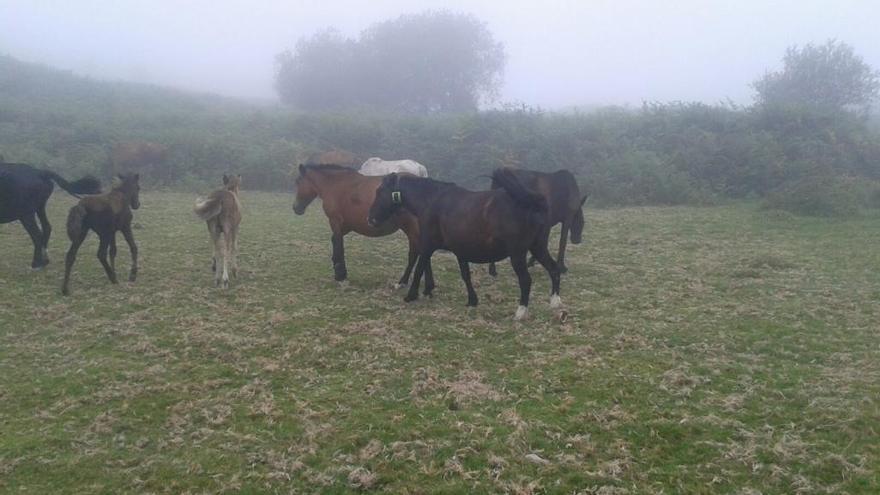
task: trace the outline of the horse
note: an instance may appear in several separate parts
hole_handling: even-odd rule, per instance
[[[238,198],[241,182],[241,175],[224,175],[222,179],[225,187],[211,193],[206,199],[200,198],[196,200],[194,211],[197,216],[206,222],[212,241],[214,249],[212,261],[212,270],[215,275],[215,285],[219,286],[222,280],[223,288],[228,288],[229,283],[228,266],[231,258],[232,272],[233,276],[237,278],[238,269],[237,256],[239,251],[238,244],[238,235],[241,218],[241,206]],[[218,255],[222,262],[222,277],[221,271],[217,269]]]
[[[513,173],[505,169],[496,169],[492,176],[501,189],[478,192],[469,191],[452,183],[391,173],[384,178],[375,193],[375,198],[369,212],[369,224],[379,224],[400,210],[408,211],[418,218],[420,237],[419,259],[410,289],[404,300],[410,302],[417,299],[420,279],[434,252],[441,249],[451,251],[457,258],[462,279],[466,285],[469,306],[477,306],[478,299],[471,282],[469,263],[485,263],[499,261],[508,257],[517,275],[520,288],[519,305],[514,316],[515,321],[525,319],[528,315],[531,280],[526,264],[527,253],[531,252],[546,269],[552,284],[550,306],[554,308],[561,306],[560,289],[560,274],[557,264],[549,255],[546,236],[547,201],[538,193],[525,188]]]
[[[362,175],[373,176],[383,176],[392,173],[407,173],[424,178],[428,177],[427,169],[422,164],[410,159],[387,161],[377,157],[372,157],[365,161],[362,165],[359,171]]]
[[[97,255],[111,283],[118,284],[115,270],[116,244],[116,232],[121,231],[130,249],[131,257],[130,282],[135,282],[138,269],[138,250],[131,230],[132,212],[140,207],[139,196],[139,173],[119,174],[115,179],[111,191],[103,194],[85,197],[70,209],[67,220],[67,233],[72,243],[65,257],[65,272],[62,287],[62,295],[69,295],[69,287],[70,273],[79,248],[90,230],[94,230],[99,237],[100,241]],[[108,247],[110,257],[109,264],[107,259]]]
[[[77,197],[82,194],[98,194],[101,190],[99,181],[93,177],[87,176],[70,183],[56,173],[48,170],[42,170],[26,164],[0,163],[0,223],[8,223],[19,220],[31,238],[34,248],[31,268],[38,271],[49,263],[47,248],[52,229],[46,214],[46,205],[56,183],[65,191]],[[40,218],[40,226],[37,225],[36,217]]]
[[[379,237],[389,235],[401,229],[407,237],[409,244],[408,261],[404,272],[397,285],[397,289],[407,284],[419,253],[418,244],[419,234],[417,218],[405,211],[389,216],[385,221],[370,225],[367,221],[367,213],[376,191],[382,181],[380,177],[365,176],[350,168],[336,165],[300,165],[295,184],[296,194],[293,210],[298,215],[303,215],[309,204],[317,197],[322,198],[322,205],[331,227],[332,259],[335,281],[342,283],[347,280],[347,271],[344,254],[344,236],[352,231],[368,237]],[[435,286],[430,264],[426,269],[426,284],[424,294],[430,296]]]
[[[311,154],[306,161],[305,164],[322,165],[327,165],[329,164],[347,166],[354,166],[359,162],[355,154],[345,150],[333,149],[333,150]]]
[[[548,204],[548,233],[553,226],[562,223],[558,252],[556,260],[561,273],[567,273],[567,268],[564,261],[567,242],[569,235],[573,244],[580,244],[582,240],[582,234],[585,223],[582,208],[589,196],[581,196],[577,182],[572,173],[565,169],[550,173],[511,168],[510,171],[524,184],[543,195]],[[489,274],[493,276],[497,275],[495,264],[491,263],[489,267]],[[493,180],[491,188],[496,189],[501,186]],[[533,256],[527,266],[532,266],[536,261]]]

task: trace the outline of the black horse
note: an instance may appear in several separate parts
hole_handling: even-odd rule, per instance
[[[565,257],[566,246],[570,234],[570,239],[573,244],[580,244],[582,240],[582,234],[585,222],[582,208],[588,196],[582,197],[576,180],[572,173],[567,170],[560,170],[550,173],[519,169],[510,169],[513,174],[527,187],[540,193],[546,199],[548,206],[548,232],[554,226],[561,223],[560,241],[556,260],[562,274],[566,272]],[[489,265],[489,272],[493,277],[497,274],[494,263]],[[502,187],[493,180],[491,188],[495,189]],[[528,266],[532,266],[536,261],[534,257],[529,261]]]
[[[420,254],[414,277],[405,301],[417,300],[420,280],[434,252],[440,249],[448,250],[456,255],[462,277],[467,289],[469,306],[477,305],[478,299],[471,282],[469,263],[485,263],[499,261],[509,257],[519,282],[521,293],[515,319],[522,319],[527,316],[531,282],[526,263],[527,252],[531,252],[547,271],[551,280],[551,307],[559,307],[560,271],[548,252],[546,231],[547,205],[543,196],[524,187],[510,170],[497,169],[492,176],[501,189],[481,192],[468,191],[452,183],[404,175],[391,174],[385,177],[378,189],[369,213],[369,224],[379,224],[389,218],[396,209],[404,208],[419,218]]]
[[[54,172],[35,168],[27,164],[0,163],[0,223],[20,221],[32,239],[34,249],[32,269],[40,269],[49,263],[47,248],[51,232],[51,227],[45,210],[48,199],[53,191],[53,181],[66,191],[74,196],[100,193],[100,184],[97,179],[89,176],[70,183]],[[36,217],[39,217],[41,227],[37,225]]]

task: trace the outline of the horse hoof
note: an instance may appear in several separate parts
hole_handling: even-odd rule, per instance
[[[38,266],[32,266],[31,270],[34,272],[37,272],[42,271],[45,266],[46,265],[42,265]]]
[[[417,295],[414,296],[408,295],[406,296],[405,296],[403,300],[408,303],[415,301],[419,298],[418,297]]]
[[[520,305],[517,309],[514,316],[514,320],[516,321],[520,321],[524,320],[528,318],[528,310],[527,306],[524,306]]]
[[[565,265],[561,265],[557,268],[559,269],[559,273],[562,274],[566,273],[568,270],[568,269]]]
[[[560,310],[554,314],[554,320],[561,324],[566,322],[568,317],[568,312],[564,310]]]
[[[562,306],[562,302],[561,297],[557,294],[553,294],[550,298],[550,308],[556,309]]]
[[[406,285],[405,283],[396,283],[398,284],[394,284],[393,288],[394,290],[398,290],[407,286]]]

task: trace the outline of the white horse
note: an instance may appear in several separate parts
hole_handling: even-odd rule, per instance
[[[368,176],[383,176],[392,173],[408,173],[420,177],[428,177],[427,169],[422,164],[410,159],[387,161],[377,157],[372,157],[364,162],[359,171],[360,174]]]

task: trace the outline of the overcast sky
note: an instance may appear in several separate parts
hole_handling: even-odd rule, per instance
[[[728,99],[749,104],[753,93],[748,84],[768,69],[778,67],[786,46],[836,38],[851,45],[872,66],[880,69],[880,0],[639,0],[527,1],[321,0],[0,0],[0,53],[101,78],[132,80],[249,98],[273,99],[274,54],[293,46],[296,40],[331,25],[350,37],[377,21],[430,9],[445,9],[471,13],[486,21],[497,39],[505,44],[508,56],[502,100],[524,102],[552,109],[576,105],[635,104],[645,101],[694,100],[715,103]]]

